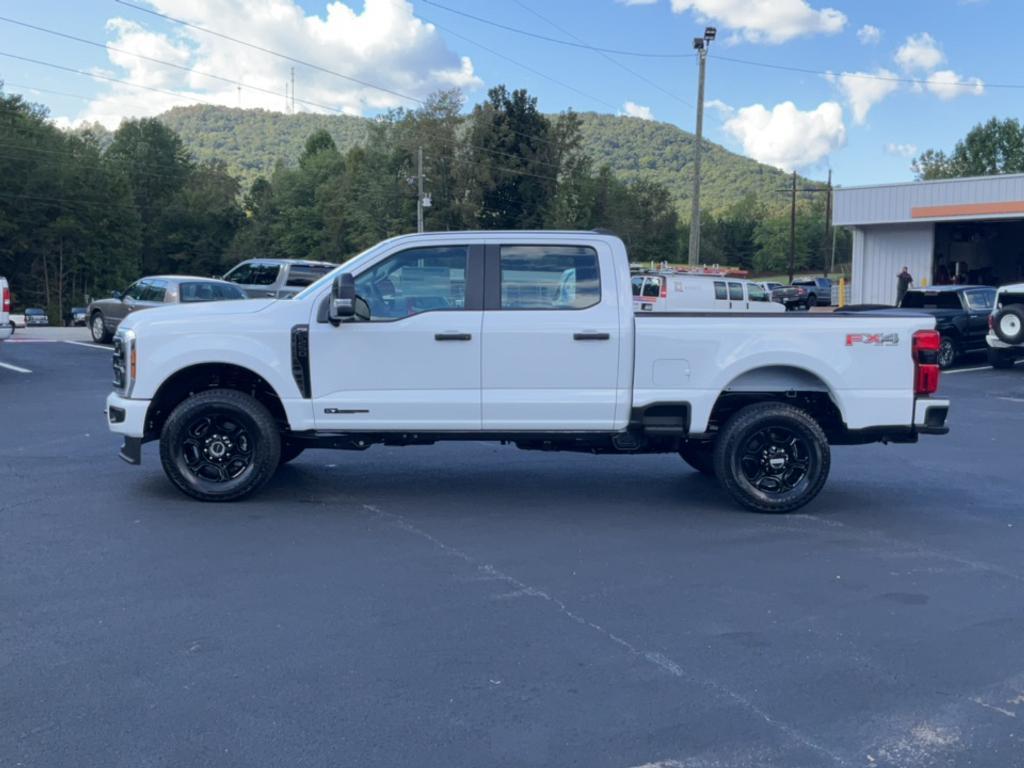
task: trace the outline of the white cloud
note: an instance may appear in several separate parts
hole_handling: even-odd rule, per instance
[[[909,36],[904,43],[898,50],[895,56],[895,61],[906,71],[920,70],[925,71],[934,69],[944,61],[945,57],[934,38],[928,32],[915,36]]]
[[[329,2],[324,15],[307,15],[296,0],[149,0],[149,4],[158,12],[329,68],[357,79],[421,99],[437,89],[456,87],[469,89],[481,86],[471,60],[452,52],[433,25],[416,18],[409,0],[365,0],[360,13],[342,2]],[[290,75],[291,62],[217,37],[176,25],[167,33],[151,32],[137,22],[116,18],[106,24],[113,36],[108,45],[191,68],[185,72],[107,49],[114,76],[134,84],[170,91],[178,97],[114,83],[77,117],[115,127],[125,115],[155,115],[171,107],[204,102],[237,107],[240,97],[235,85],[201,75],[207,71],[272,93],[242,88],[241,106],[278,110],[284,109],[284,86]],[[414,108],[416,103],[362,84],[296,65],[296,108],[305,111],[330,111],[298,102],[303,98],[353,115],[399,106]]]
[[[858,29],[857,34],[858,40],[864,45],[870,45],[877,44],[881,38],[881,31],[877,26],[866,24]]]
[[[854,122],[858,124],[865,123],[870,109],[899,88],[896,74],[886,68],[881,68],[872,73],[862,72],[844,72],[839,75],[829,77],[836,83],[852,110]]]
[[[655,120],[654,116],[650,107],[637,104],[631,101],[626,101],[623,107],[625,115],[645,120]]]
[[[907,159],[912,159],[918,155],[918,147],[910,143],[887,143],[884,148],[887,154]]]
[[[680,14],[692,9],[699,18],[720,23],[741,33],[744,40],[749,42],[779,44],[796,37],[818,34],[835,34],[842,30],[848,18],[838,10],[831,8],[813,9],[806,0],[671,0],[672,11]]]
[[[717,111],[723,118],[727,118],[733,115],[735,111],[732,106],[721,100],[717,99],[705,100],[705,108]]]
[[[842,107],[834,101],[824,102],[812,111],[801,111],[790,100],[776,105],[770,110],[760,103],[738,109],[735,115],[725,122],[724,129],[741,143],[745,154],[759,161],[788,171],[814,165],[845,144],[846,136]]]
[[[943,100],[951,100],[962,95],[980,95],[984,93],[984,83],[980,78],[972,77],[962,77],[952,70],[939,70],[931,73],[928,77],[926,85],[928,90]]]

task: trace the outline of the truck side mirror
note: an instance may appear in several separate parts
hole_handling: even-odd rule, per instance
[[[342,273],[333,280],[328,316],[332,323],[338,323],[351,318],[355,315],[356,294],[355,281],[352,273]]]

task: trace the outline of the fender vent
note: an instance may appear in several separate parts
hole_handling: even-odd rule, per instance
[[[309,360],[309,325],[297,325],[292,328],[291,339],[292,373],[297,386],[303,398],[307,399],[311,397],[310,365]]]

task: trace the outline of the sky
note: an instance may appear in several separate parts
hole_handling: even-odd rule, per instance
[[[372,116],[392,107],[416,108],[429,93],[444,88],[461,88],[469,106],[484,99],[488,88],[498,84],[528,89],[545,112],[591,111],[664,121],[690,131],[695,129],[698,67],[692,43],[711,24],[718,30],[707,59],[704,129],[706,138],[759,161],[822,180],[831,168],[835,184],[848,186],[909,180],[913,156],[928,148],[949,150],[972,126],[991,117],[1018,117],[1024,88],[1024,58],[1019,53],[1024,4],[1018,0],[522,0],[37,0],[31,3],[0,3],[0,76],[5,89],[46,105],[59,126],[95,121],[114,128],[123,117],[155,115],[171,107],[205,103],[286,110],[284,91],[294,66],[296,110]]]

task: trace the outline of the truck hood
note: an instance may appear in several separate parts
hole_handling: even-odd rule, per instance
[[[257,313],[262,311],[279,302],[279,299],[247,299],[177,304],[149,309],[131,314],[121,322],[119,328],[137,330],[148,327],[165,325],[170,326],[203,326],[216,323],[219,318]]]

